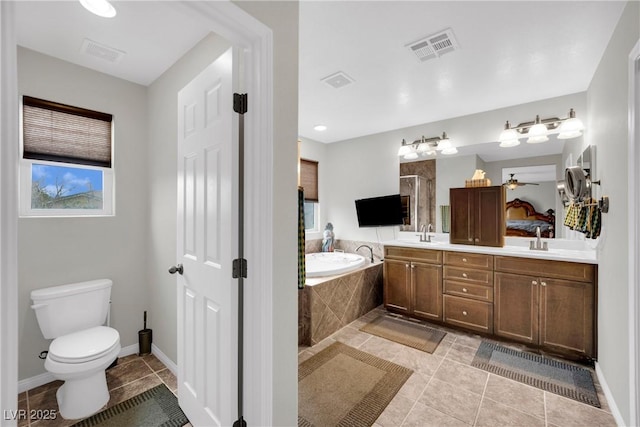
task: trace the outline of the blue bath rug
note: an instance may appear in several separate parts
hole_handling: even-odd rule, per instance
[[[472,362],[473,366],[504,377],[587,404],[601,408],[591,373],[588,369],[541,356],[541,355],[516,350],[483,340]]]

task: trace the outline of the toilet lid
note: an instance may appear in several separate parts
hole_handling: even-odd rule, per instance
[[[119,344],[119,333],[115,329],[104,326],[96,327],[61,336],[53,340],[49,348],[48,356],[55,361],[66,363],[80,363],[90,361],[98,358],[111,350]]]

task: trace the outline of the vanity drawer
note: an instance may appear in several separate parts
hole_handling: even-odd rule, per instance
[[[444,280],[444,293],[450,295],[476,299],[489,302],[493,301],[493,287],[469,283],[465,283],[452,280]]]
[[[488,269],[493,269],[493,256],[489,255],[461,252],[444,252],[444,264],[449,265],[473,268]]]
[[[425,249],[408,248],[404,247],[389,246],[385,246],[384,250],[385,254],[385,258],[401,258],[404,260],[412,260],[430,263],[441,264],[442,262],[442,251]]]
[[[528,258],[497,256],[495,258],[495,271],[508,272],[518,274],[524,274],[532,276],[571,279],[581,281],[590,282],[594,281],[595,266],[591,264],[587,264],[570,262]]]
[[[444,295],[444,321],[449,324],[458,326],[486,333],[493,333],[493,304],[491,303],[448,295]]]
[[[465,268],[453,267],[446,265],[444,267],[444,279],[452,279],[460,281],[469,282],[491,286],[493,285],[493,271],[489,270],[482,270]]]

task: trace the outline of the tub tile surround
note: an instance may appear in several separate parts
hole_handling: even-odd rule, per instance
[[[118,364],[107,371],[107,380],[110,396],[110,400],[105,407],[110,407],[163,383],[175,394],[177,393],[177,381],[175,375],[158,359],[152,355],[139,356],[135,355],[118,358]],[[26,414],[36,414],[40,411],[56,411],[57,417],[51,420],[37,419],[30,420],[26,417],[18,420],[18,426],[49,426],[64,427],[73,425],[79,420],[66,420],[59,415],[56,397],[56,391],[63,382],[57,380],[21,393],[18,397],[18,408],[24,410]]]
[[[373,264],[368,263],[361,269],[341,275],[313,279],[314,285],[306,287],[298,292],[299,309],[299,345],[308,345],[315,344],[382,303],[382,262],[377,262]]]
[[[448,328],[438,324],[428,324],[433,328],[443,330],[448,333],[432,355],[359,331],[362,326],[387,311],[380,306],[360,317],[313,346],[299,348],[299,363],[309,358],[334,342],[338,341],[411,369],[415,371],[376,421],[373,427],[402,426],[515,426],[585,426],[589,425],[612,426],[616,425],[594,371],[590,368],[602,407],[600,409],[471,367],[471,363],[482,338],[474,334]],[[510,345],[515,348],[525,349],[516,345]]]
[[[367,263],[361,269],[341,275],[312,278],[307,278],[307,286],[298,292],[298,345],[310,345],[321,340],[380,304],[382,300],[382,263],[384,248],[383,244],[363,241],[341,240],[336,240],[334,248],[349,253],[357,253],[365,257]],[[311,239],[305,241],[305,253],[321,253],[322,239]],[[370,255],[368,249],[355,250],[361,245],[367,245],[372,247],[375,264],[369,263]]]

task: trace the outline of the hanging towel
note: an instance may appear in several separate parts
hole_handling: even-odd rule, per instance
[[[298,289],[304,289],[306,281],[305,256],[305,231],[304,208],[304,192],[302,187],[298,187],[298,262]]]

